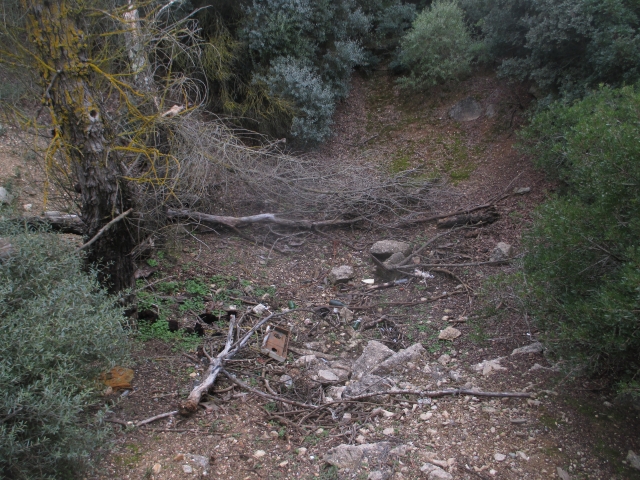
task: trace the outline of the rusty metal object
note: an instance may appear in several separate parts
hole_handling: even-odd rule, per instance
[[[261,352],[280,362],[284,362],[286,360],[288,348],[290,332],[285,328],[276,326],[265,335],[262,343]]]

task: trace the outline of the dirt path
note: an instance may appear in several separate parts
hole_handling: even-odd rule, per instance
[[[281,406],[235,388],[211,397],[205,408],[192,418],[171,417],[137,429],[121,430],[117,424],[113,449],[96,467],[95,479],[183,479],[200,477],[225,479],[282,478],[416,479],[421,478],[487,479],[558,478],[559,467],[571,478],[640,478],[624,461],[628,450],[640,451],[639,413],[615,404],[609,391],[591,383],[575,382],[555,370],[542,353],[512,355],[512,350],[535,342],[536,333],[524,315],[504,308],[498,293],[483,304],[478,297],[469,297],[456,279],[440,273],[429,279],[369,293],[361,280],[375,277],[368,250],[375,241],[388,238],[417,245],[443,231],[424,225],[387,232],[338,230],[324,236],[307,234],[284,238],[278,245],[290,251],[284,256],[265,244],[257,247],[230,233],[182,239],[157,251],[148,264],[157,271],[145,281],[158,282],[143,299],[150,310],[157,305],[183,326],[194,325],[194,313],[235,303],[241,310],[261,301],[274,310],[292,305],[309,310],[337,299],[354,310],[353,320],[319,323],[309,314],[296,314],[287,319],[294,348],[309,348],[337,358],[329,363],[318,359],[316,367],[301,365],[294,354],[283,364],[267,360],[253,347],[230,364],[230,370],[258,389],[264,389],[264,377],[276,391],[304,402],[336,394],[317,376],[319,367],[351,370],[369,342],[376,341],[396,351],[420,344],[425,350],[383,377],[399,388],[434,389],[458,388],[535,393],[530,399],[496,399],[468,396],[427,399],[400,396],[382,399],[383,414],[371,415],[375,405],[345,405],[321,417],[303,421],[302,429],[278,420],[273,414],[301,419]],[[521,233],[530,220],[533,208],[546,197],[547,183],[513,147],[515,136],[528,96],[487,75],[474,77],[450,92],[436,91],[428,98],[408,97],[397,92],[386,76],[365,79],[355,78],[353,92],[337,114],[336,136],[317,153],[350,161],[374,162],[393,173],[417,167],[426,178],[444,174],[451,179],[450,191],[437,207],[440,212],[480,204],[514,187],[530,187],[530,194],[506,198],[496,206],[501,220],[472,232],[461,230],[442,238],[421,255],[424,260],[472,263],[487,260],[498,242],[508,242],[519,253]],[[109,395],[112,418],[133,422],[172,410],[202,377],[204,364],[182,354],[194,342],[176,340],[168,331],[146,329],[149,341],[136,343],[134,389]],[[340,445],[382,444],[384,449],[344,469],[325,462],[328,450]],[[490,276],[515,271],[515,265],[491,266],[456,268],[453,273],[478,292]],[[450,106],[470,95],[481,104],[484,114],[476,121],[456,123],[447,116]],[[353,266],[354,280],[338,288],[324,281],[332,267]],[[462,333],[453,341],[438,340],[439,332],[451,325]],[[227,325],[221,319],[206,327],[209,335],[221,334]],[[388,321],[369,329],[351,327],[359,317],[361,327],[385,315]],[[419,302],[445,293],[456,293],[435,302]],[[222,378],[215,388],[226,391],[231,385]],[[482,314],[487,306],[497,313],[484,319]],[[433,464],[443,471],[427,473]]]

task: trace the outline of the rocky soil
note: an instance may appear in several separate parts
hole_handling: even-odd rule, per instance
[[[618,402],[605,379],[574,379],[547,357],[525,312],[511,307],[512,291],[491,279],[517,271],[521,237],[535,208],[553,187],[512,147],[528,101],[528,94],[486,75],[478,75],[453,90],[436,91],[426,98],[405,98],[385,75],[354,79],[353,92],[336,117],[336,136],[315,155],[374,163],[392,172],[419,167],[451,179],[437,208],[440,213],[478,205],[518,190],[495,204],[496,220],[478,228],[445,230],[428,223],[394,230],[328,230],[320,234],[279,231],[281,253],[266,243],[257,246],[231,232],[177,238],[158,249],[146,262],[147,272],[140,280],[155,304],[166,305],[179,328],[195,328],[197,314],[215,312],[216,318],[204,326],[205,343],[218,347],[228,325],[219,311],[234,304],[233,314],[251,319],[287,308],[296,308],[279,324],[290,331],[289,355],[284,363],[266,356],[256,343],[229,362],[228,371],[253,389],[322,408],[316,412],[256,395],[222,377],[198,413],[187,419],[174,414],[135,429],[132,423],[174,410],[206,372],[206,361],[195,344],[160,336],[135,343],[132,388],[104,393],[110,406],[107,418],[125,423],[113,423],[114,441],[96,461],[92,479],[286,478],[355,479],[457,479],[640,478],[636,453],[640,452],[640,412]],[[19,152],[0,148],[2,181],[14,182],[18,208],[27,203],[41,206],[44,183],[27,183],[16,174]],[[388,277],[378,263],[392,267],[407,260],[414,275]],[[453,120],[448,113],[461,99],[473,109]],[[461,388],[468,393],[440,396],[427,394]],[[469,265],[428,270],[419,264]],[[516,397],[482,396],[483,392],[512,392]],[[445,232],[449,232],[415,255],[422,244]],[[187,281],[197,281],[204,291],[188,290]],[[175,290],[158,287],[176,281]],[[348,398],[376,393],[356,402]]]

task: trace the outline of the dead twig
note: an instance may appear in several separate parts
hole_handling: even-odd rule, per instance
[[[305,408],[309,408],[314,409],[318,408],[317,406],[300,402],[295,401],[276,395],[268,394],[257,389],[251,387],[244,382],[240,380],[236,377],[222,368],[221,367],[221,372],[232,382],[236,384],[242,388],[252,393],[267,399],[281,402]]]
[[[489,392],[460,389],[453,389],[449,390],[430,391],[410,390],[401,390],[395,391],[377,392],[350,397],[344,400],[338,400],[328,403],[323,406],[339,405],[348,401],[356,401],[382,395],[415,395],[424,398],[437,398],[447,396],[459,396],[464,395],[480,397],[505,398],[532,398],[533,394],[525,392]]]
[[[113,219],[98,231],[96,235],[87,242],[81,246],[76,250],[78,252],[84,250],[90,246],[96,241],[110,228],[116,223],[124,218],[132,212],[134,208],[130,208]]]
[[[106,422],[119,424],[128,427],[139,427],[156,421],[165,418],[177,415],[180,412],[176,411],[167,412],[162,414],[157,415],[137,422],[127,421],[117,419],[113,418],[109,418],[105,419]]]

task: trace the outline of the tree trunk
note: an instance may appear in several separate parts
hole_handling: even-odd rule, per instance
[[[92,89],[92,72],[85,39],[74,10],[65,0],[22,0],[26,13],[27,32],[38,56],[36,63],[40,71],[54,126],[54,141],[60,144],[69,161],[72,175],[81,188],[83,232],[86,239],[90,239],[113,218],[132,207],[132,200],[128,185],[121,175],[117,154],[111,149],[111,142],[106,138],[102,112]],[[133,286],[133,263],[131,252],[135,245],[125,220],[115,224],[88,249],[86,261],[90,265],[100,265],[100,280],[110,291],[115,292]]]

